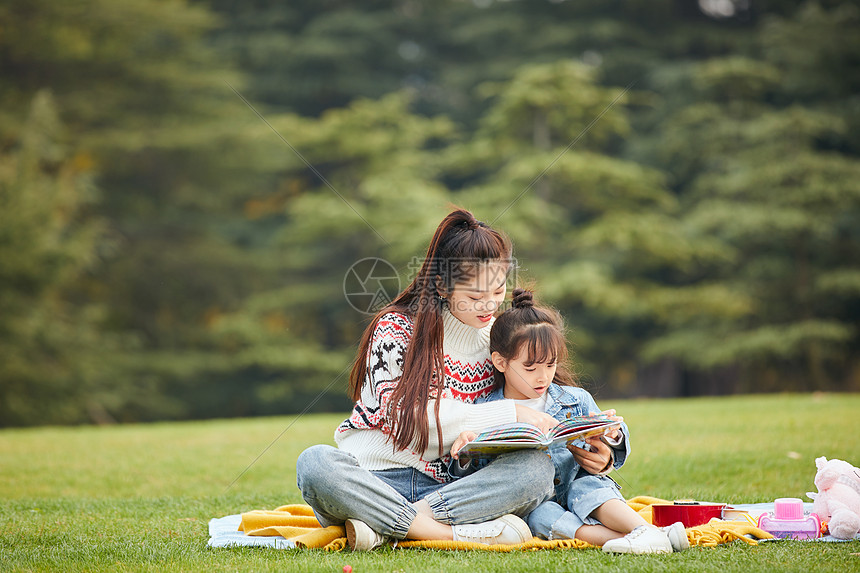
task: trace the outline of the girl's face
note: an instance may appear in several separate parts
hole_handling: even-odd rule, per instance
[[[515,358],[507,360],[497,352],[492,352],[492,360],[495,367],[504,374],[505,380],[504,397],[510,399],[533,399],[543,396],[554,378],[557,367],[557,362],[550,362],[551,358],[543,362],[527,363],[528,357],[527,348],[523,347]]]
[[[506,293],[507,275],[509,264],[501,262],[489,262],[478,266],[475,272],[463,282],[459,282],[447,295],[448,307],[453,315],[464,324],[477,328],[483,328],[488,326],[495,312],[503,303]]]

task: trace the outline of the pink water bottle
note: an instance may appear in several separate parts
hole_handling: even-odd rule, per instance
[[[821,526],[819,518],[816,514],[804,515],[802,500],[795,498],[781,498],[775,500],[773,513],[769,512],[761,515],[758,520],[758,527],[772,534],[775,538],[792,539],[811,539],[819,536]]]

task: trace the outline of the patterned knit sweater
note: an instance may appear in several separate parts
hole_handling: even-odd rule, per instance
[[[511,399],[475,404],[476,399],[489,393],[493,382],[493,370],[489,355],[489,336],[491,325],[479,329],[463,324],[447,310],[443,315],[443,348],[445,372],[445,384],[440,401],[439,421],[442,431],[442,450],[445,455],[440,459],[434,399],[428,401],[429,442],[425,452],[409,448],[397,451],[388,439],[391,429],[384,416],[392,391],[399,381],[406,350],[413,333],[413,319],[398,313],[389,313],[380,318],[374,330],[367,359],[367,376],[362,388],[360,400],[356,403],[351,416],[337,428],[334,438],[339,448],[355,456],[362,467],[371,471],[402,467],[413,467],[442,483],[451,480],[446,470],[451,446],[460,433],[466,430],[478,432],[488,427],[516,421],[515,405]]]

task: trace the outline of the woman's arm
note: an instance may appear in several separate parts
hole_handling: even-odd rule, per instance
[[[443,454],[448,453],[457,437],[464,432],[479,433],[485,429],[504,424],[516,422],[529,423],[537,426],[545,433],[560,422],[549,415],[515,403],[515,401],[506,399],[474,404],[466,403],[451,399],[441,399],[440,404],[440,414],[439,418],[443,439]],[[428,447],[424,454],[425,459],[432,459],[438,456],[439,443],[434,409],[436,404],[431,400],[428,404],[428,421],[430,426]]]
[[[467,403],[452,399],[439,399],[439,427],[436,423],[435,410],[435,400],[430,400],[427,407],[429,428],[428,445],[423,457],[427,459],[434,459],[439,457],[439,445],[437,428],[442,427],[442,454],[448,454],[454,442],[462,432],[470,432],[479,433],[487,428],[517,421],[517,411],[513,400],[499,400],[476,404]]]

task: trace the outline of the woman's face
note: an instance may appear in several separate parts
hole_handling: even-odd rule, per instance
[[[503,303],[506,293],[506,284],[509,265],[504,262],[494,261],[478,265],[475,272],[463,281],[456,284],[447,297],[449,310],[456,318],[465,324],[477,328],[482,328],[488,326],[495,312]]]

